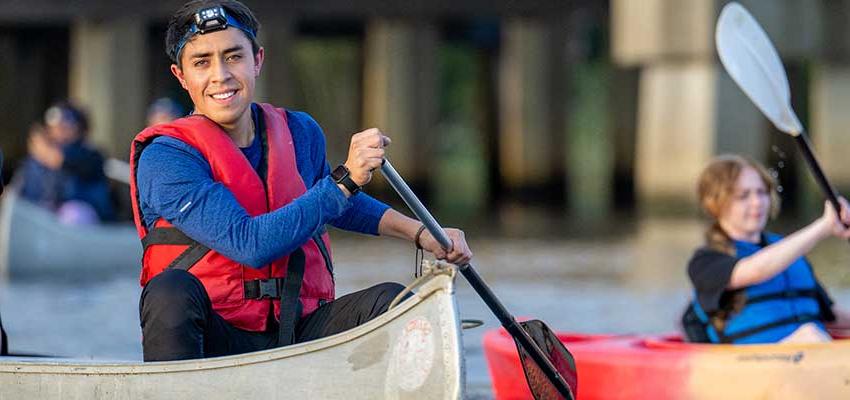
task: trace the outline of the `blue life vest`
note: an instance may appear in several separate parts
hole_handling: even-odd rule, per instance
[[[706,333],[711,342],[718,343],[753,344],[758,343],[775,343],[791,334],[804,323],[813,322],[825,330],[821,320],[821,310],[817,295],[817,283],[810,265],[804,257],[800,257],[781,273],[766,281],[743,289],[746,299],[743,309],[726,320],[722,331],[718,331],[696,299],[692,303],[695,313],[706,326]],[[740,259],[751,255],[762,249],[761,245],[735,240],[736,258]],[[780,235],[765,233],[765,238],[768,245],[783,239]]]

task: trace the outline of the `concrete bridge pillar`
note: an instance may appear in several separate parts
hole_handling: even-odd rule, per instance
[[[846,0],[827,1],[823,6],[823,39],[828,41],[830,45],[823,48],[823,60],[813,68],[811,79],[811,121],[808,127],[817,157],[825,173],[837,190],[846,196],[850,188],[850,168],[847,168],[847,155],[850,150],[850,114],[847,109],[850,102],[850,27],[847,23],[847,18],[850,13],[850,1]],[[811,179],[806,179],[810,182],[809,190],[814,192],[812,202],[813,207],[819,205],[823,197]]]
[[[265,51],[265,60],[260,76],[256,82],[255,97],[256,101],[268,102],[280,107],[293,107],[296,98],[292,60],[294,52],[294,22],[291,17],[274,15],[265,19],[258,38]]]
[[[388,155],[398,172],[415,184],[423,184],[427,176],[431,139],[435,136],[437,87],[438,32],[433,23],[381,18],[369,21],[365,38],[363,82],[363,127],[377,127],[393,139]]]
[[[810,130],[816,155],[826,175],[837,189],[846,194],[850,187],[850,169],[847,162],[848,154],[850,150],[850,114],[847,109],[850,102],[850,66],[845,65],[821,65],[817,67],[814,76],[812,88],[812,109]],[[811,186],[813,190],[818,190],[815,186]]]
[[[552,28],[544,21],[518,18],[506,20],[503,24],[502,45],[500,51],[498,93],[499,159],[502,183],[509,192],[519,192],[538,189],[551,183],[560,163],[561,134],[555,132],[553,120],[554,100],[552,53]]]
[[[685,63],[668,63],[646,67],[641,73],[639,95],[638,135],[636,146],[636,179],[639,201],[642,208],[653,210],[695,204],[694,192],[698,174],[713,156],[724,153],[739,153],[758,160],[764,160],[766,143],[765,121],[745,96],[739,91],[716,63],[689,62]]]
[[[694,187],[698,173],[713,155],[730,152],[738,153],[765,162],[768,143],[765,119],[735,85],[717,61],[713,38],[717,17],[725,1],[707,0],[652,0],[637,2],[626,0],[612,0],[612,46],[614,59],[620,65],[640,68],[638,126],[636,152],[636,184],[640,208],[658,209],[684,205],[691,207],[695,204]],[[780,53],[786,57],[809,56],[817,51],[819,9],[815,3],[786,1],[770,2],[745,1],[744,3],[776,43]]]
[[[117,18],[100,20],[80,20],[73,22],[71,30],[70,68],[70,97],[88,109],[91,121],[90,138],[110,156],[127,159],[132,138],[143,128],[147,95],[146,21],[132,18]]]

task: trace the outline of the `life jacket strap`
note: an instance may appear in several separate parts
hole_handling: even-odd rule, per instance
[[[153,227],[141,241],[144,249],[147,250],[150,245],[191,245],[197,242],[178,229],[173,227]]]
[[[798,324],[819,321],[819,315],[815,314],[801,314],[799,315],[793,316],[755,327],[729,335],[723,333],[719,333],[720,343],[732,343],[736,340],[758,333],[781,326],[794,323],[800,323]]]
[[[284,278],[271,278],[269,279],[261,279],[246,281],[243,283],[244,293],[244,298],[250,300],[273,299],[280,299],[281,296]]]
[[[304,251],[300,247],[290,254],[287,269],[287,275],[283,283],[283,296],[280,303],[280,316],[278,346],[285,346],[295,342],[295,338],[296,324],[300,317],[302,305],[300,301],[300,292],[302,284],[306,260]]]
[[[174,268],[188,271],[210,251],[209,248],[190,238],[177,228],[171,227],[155,227],[148,232],[142,239],[143,251],[147,251],[150,246],[155,245],[187,245],[188,247],[171,262],[166,268]]]
[[[296,324],[300,317],[302,306],[300,302],[300,292],[302,284],[305,266],[305,252],[299,247],[289,257],[287,276],[283,278],[262,279],[247,281],[243,283],[245,299],[255,300],[268,299],[280,299],[280,307],[278,345],[283,346],[295,343],[295,336]]]
[[[746,299],[746,304],[751,304],[768,301],[801,298],[817,298],[818,292],[814,289],[800,289],[798,290],[790,290],[779,292],[769,293],[751,297]]]
[[[303,249],[299,248],[290,254],[286,277],[254,280],[243,282],[244,298],[253,300],[268,299],[280,299],[280,318],[278,342],[281,346],[295,343],[295,327],[300,315],[302,307],[300,300],[300,293],[303,280],[306,258]],[[205,256],[211,249],[192,239],[176,228],[172,227],[155,227],[141,240],[145,251],[152,245],[189,245],[186,249],[171,262],[167,268],[175,268],[188,270]]]
[[[816,315],[812,318],[806,315],[791,317],[764,325],[754,327],[750,329],[730,335],[724,335],[723,331],[715,328],[711,321],[711,317],[707,315],[695,299],[688,310],[692,310],[697,319],[702,324],[701,328],[707,337],[693,335],[692,341],[706,341],[717,343],[730,343],[741,338],[780,326],[791,323],[797,323],[802,318],[803,322],[812,322],[820,319],[820,316]],[[747,298],[745,302],[748,305],[767,301],[800,298],[818,298],[818,291],[815,289],[800,289],[769,293]]]

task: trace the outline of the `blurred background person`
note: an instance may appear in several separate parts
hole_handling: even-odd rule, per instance
[[[156,99],[148,108],[146,118],[147,126],[151,126],[169,122],[175,119],[185,116],[185,111],[183,107],[175,101],[167,97]]]
[[[67,102],[61,102],[52,106],[45,112],[43,125],[36,123],[31,126],[28,141],[28,156],[19,170],[21,185],[20,193],[21,197],[56,212],[60,222],[73,224],[90,224],[114,220],[114,212],[108,182],[103,171],[103,156],[85,141],[88,130],[88,119],[84,112]]]

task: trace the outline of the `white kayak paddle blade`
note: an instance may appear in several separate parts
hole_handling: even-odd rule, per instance
[[[722,9],[716,27],[716,45],[721,62],[730,76],[768,119],[780,130],[795,136],[802,132],[803,128],[791,106],[788,79],[777,52],[764,30],[746,9],[737,3],[731,2]]]

